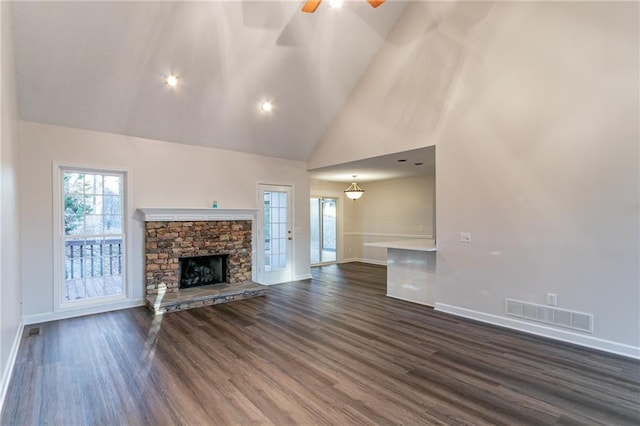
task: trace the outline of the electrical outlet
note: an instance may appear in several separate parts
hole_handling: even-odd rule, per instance
[[[549,305],[553,306],[557,306],[557,294],[551,293],[547,293],[546,296],[546,304]]]
[[[471,243],[471,232],[460,232],[460,242],[467,243]]]

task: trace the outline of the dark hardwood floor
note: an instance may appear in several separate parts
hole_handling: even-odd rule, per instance
[[[354,263],[313,269],[313,280],[273,286],[265,297],[152,317],[144,307],[42,324],[39,335],[23,338],[1,420],[3,425],[130,425],[321,424],[516,424],[640,424],[640,362],[478,323],[435,312],[429,308],[385,297],[386,268]]]

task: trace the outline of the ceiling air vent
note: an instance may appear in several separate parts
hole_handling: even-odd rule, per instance
[[[509,299],[506,299],[505,312],[507,315],[572,329],[589,333],[593,333],[593,315],[580,312],[567,310],[545,305],[541,305]]]

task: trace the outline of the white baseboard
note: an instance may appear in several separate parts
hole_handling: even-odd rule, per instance
[[[146,305],[144,299],[136,299],[133,300],[101,306],[86,307],[82,308],[37,314],[29,315],[24,316],[23,321],[25,325],[28,325],[58,320],[88,315],[118,310],[142,306]]]
[[[24,322],[21,322],[18,327],[17,331],[12,344],[11,350],[0,381],[0,412],[1,414],[12,375],[14,369],[18,351],[24,330]]]
[[[640,347],[628,345],[581,334],[566,330],[561,330],[539,324],[535,324],[515,319],[485,313],[460,307],[439,303],[435,303],[435,310],[446,313],[479,321],[544,337],[615,354],[636,359],[640,359]]]
[[[373,259],[353,258],[347,258],[342,260],[340,263],[344,263],[357,262],[372,264],[376,265],[385,266],[386,266],[388,262],[379,260]]]
[[[312,279],[312,275],[310,274],[302,274],[304,275],[299,275],[294,277],[294,281],[299,281],[303,280]]]
[[[422,302],[418,302],[418,301],[391,295],[388,293],[387,292],[386,296],[392,298],[408,302],[425,306],[432,308],[435,307],[431,304]]]

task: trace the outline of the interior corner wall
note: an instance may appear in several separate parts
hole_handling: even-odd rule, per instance
[[[23,121],[21,139],[22,248],[25,322],[31,322],[37,319],[49,318],[54,314],[53,267],[53,192],[52,171],[53,163],[66,164],[97,168],[114,168],[128,171],[132,248],[128,258],[133,262],[129,281],[132,291],[129,299],[142,301],[144,292],[143,251],[144,243],[144,224],[134,211],[139,208],[210,208],[213,199],[217,200],[219,208],[258,209],[258,184],[293,185],[293,225],[296,229],[294,241],[295,257],[294,278],[309,277],[309,175],[303,162],[268,157],[210,148],[130,137],[121,135]]]
[[[431,146],[435,144],[449,95],[454,85],[462,47],[449,33],[438,29],[439,22],[454,2],[411,2],[379,50],[363,73],[360,79],[307,161],[307,165],[310,170],[333,165]],[[482,8],[474,7],[468,18],[473,19],[484,12]]]
[[[20,282],[20,243],[19,178],[18,174],[19,162],[19,125],[17,107],[15,67],[12,22],[12,4],[8,2],[0,2],[0,25],[1,41],[0,54],[1,58],[0,79],[1,108],[0,115],[0,319],[0,408],[2,407],[18,347],[22,329],[22,292]]]
[[[318,181],[312,181],[311,190],[313,194],[331,191],[340,193],[343,207],[341,220],[343,224],[342,243],[342,249],[338,261],[361,261],[377,264],[387,264],[386,248],[366,247],[363,243],[422,238],[433,238],[435,203],[434,196],[435,176],[416,176],[412,177],[360,183],[365,193],[356,203],[346,198],[342,192],[349,184]]]
[[[437,146],[437,309],[634,357],[640,357],[640,274],[639,61],[638,2],[495,2],[483,19],[459,41],[464,48],[450,104]],[[558,308],[594,314],[594,334],[568,330],[527,321],[518,321],[505,315],[505,297],[544,305],[546,293],[557,294]],[[442,31],[465,17],[463,4],[441,24]],[[471,244],[459,242],[459,232],[472,232]]]

